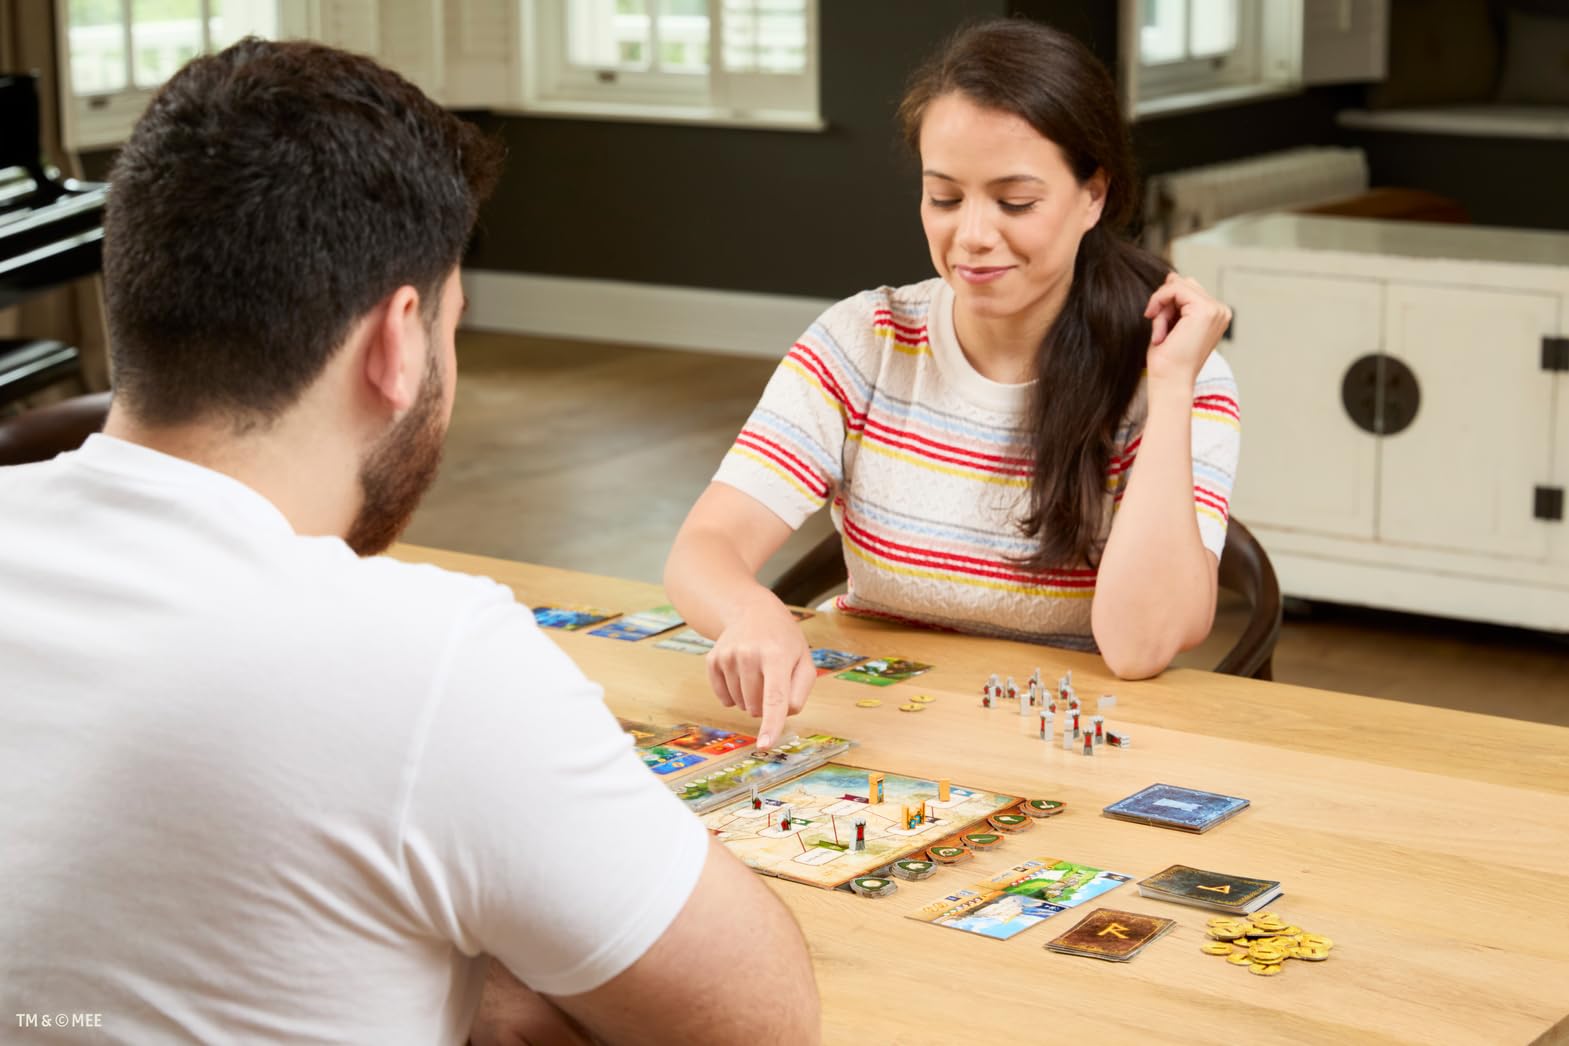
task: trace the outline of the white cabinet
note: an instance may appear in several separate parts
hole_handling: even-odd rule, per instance
[[[1288,594],[1569,632],[1569,525],[1560,517],[1569,467],[1569,342],[1554,341],[1569,333],[1569,234],[1285,215],[1245,216],[1175,243],[1176,268],[1212,289],[1235,310],[1233,330],[1221,349],[1238,378],[1243,416],[1243,459],[1231,508],[1260,537]]]

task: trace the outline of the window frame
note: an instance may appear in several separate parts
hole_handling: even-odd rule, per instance
[[[1236,46],[1225,55],[1147,64],[1142,57],[1140,0],[1121,0],[1121,84],[1126,118],[1133,120],[1224,105],[1266,96],[1294,92],[1301,88],[1303,10],[1301,0],[1237,0],[1238,28]]]

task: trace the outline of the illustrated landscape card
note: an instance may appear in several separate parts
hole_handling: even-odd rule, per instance
[[[655,724],[618,717],[617,721],[623,731],[632,736],[635,747],[643,748],[664,743],[674,738],[688,734],[696,728],[691,724],[686,723],[672,724]]]
[[[866,661],[847,671],[839,673],[835,678],[877,686],[888,686],[910,679],[931,669],[933,665],[897,657],[889,657]]]
[[[606,621],[616,616],[617,612],[596,607],[569,604],[559,605],[540,605],[531,609],[537,624],[543,628],[554,628],[573,631]]]
[[[1022,862],[1000,874],[966,889],[957,890],[911,914],[910,918],[1004,941],[1067,909],[1078,906],[1131,880],[1128,876],[1052,857],[1043,857]]]
[[[713,649],[715,643],[695,630],[690,628],[660,640],[654,644],[657,648],[695,655],[702,655]]]
[[[683,617],[671,605],[664,605],[627,615],[591,631],[588,635],[629,641],[637,641],[669,630],[685,623]]]
[[[1019,797],[949,785],[947,801],[939,801],[939,783],[830,762],[759,793],[759,805],[754,809],[749,794],[703,815],[703,821],[738,858],[758,872],[830,889],[875,871],[1020,803]],[[922,822],[911,827],[903,819],[910,810],[922,812]],[[782,827],[787,813],[790,827]]]

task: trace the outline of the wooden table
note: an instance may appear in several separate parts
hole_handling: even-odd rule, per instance
[[[846,762],[1069,804],[1067,810],[969,862],[876,901],[769,879],[800,920],[810,941],[822,995],[826,1041],[838,1043],[1038,1043],[1074,1037],[1090,1041],[1432,1043],[1569,1043],[1569,729],[1182,670],[1140,684],[1114,681],[1097,657],[1016,643],[943,635],[820,613],[802,625],[813,645],[934,662],[933,672],[883,691],[823,676],[793,728],[831,731],[860,741]],[[1003,943],[905,919],[918,906],[1035,855],[1060,857],[1143,878],[1173,863],[1283,881],[1287,894],[1270,909],[1337,942],[1327,963],[1289,962],[1281,977],[1263,978],[1199,952],[1207,911],[1141,898],[1131,883]],[[752,721],[716,704],[699,657],[579,634],[555,633],[565,651],[604,687],[617,713],[746,728]],[[1119,696],[1111,722],[1132,731],[1133,747],[1085,757],[1027,734],[1035,720],[979,705],[979,687],[991,671],[1023,681],[1037,665],[1049,684],[1071,667],[1080,697]],[[527,603],[573,600],[631,612],[666,601],[659,586],[403,546],[398,557],[495,577]],[[1105,818],[1100,808],[1157,781],[1248,797],[1252,807],[1201,837]],[[1174,918],[1180,925],[1127,965],[1056,955],[1041,946],[1099,905]],[[714,985],[744,1006],[767,997],[763,986]],[[924,713],[902,713],[896,706],[917,692],[938,698]],[[881,708],[859,709],[854,701],[882,697]]]

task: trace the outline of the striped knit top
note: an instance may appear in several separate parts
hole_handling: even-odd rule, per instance
[[[1033,465],[1024,428],[1032,385],[1003,385],[985,378],[968,363],[955,336],[952,290],[939,278],[916,284],[864,292],[829,308],[787,353],[714,478],[749,494],[794,528],[826,503],[844,542],[850,589],[835,604],[842,611],[1081,649],[1094,649],[1089,617],[1096,575],[1090,567],[1033,571],[1016,564],[1037,546],[1021,534],[1017,522],[1026,512]],[[1227,363],[1213,352],[1197,377],[1192,418],[1194,508],[1203,542],[1218,558],[1224,544],[1228,502],[1239,454],[1240,428],[1236,387]],[[1107,534],[1138,448],[1147,408],[1146,387],[1142,381],[1117,435],[1107,477],[1101,537]]]

